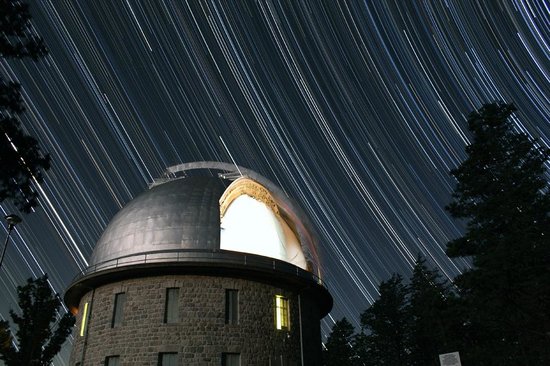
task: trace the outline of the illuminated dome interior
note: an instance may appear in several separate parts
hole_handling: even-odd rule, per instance
[[[229,186],[220,199],[221,222],[220,227],[220,249],[251,253],[270,257],[289,262],[303,269],[307,269],[306,259],[302,251],[300,242],[296,234],[287,222],[283,219],[273,198],[267,189],[251,179],[243,177],[238,179]]]

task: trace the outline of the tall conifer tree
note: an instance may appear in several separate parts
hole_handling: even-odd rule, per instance
[[[410,366],[440,366],[438,355],[444,353],[455,351],[452,339],[452,330],[456,319],[450,308],[453,303],[454,296],[446,282],[442,280],[439,271],[427,268],[425,258],[419,257],[415,264],[408,289],[408,299],[407,314],[409,322],[407,338]]]
[[[389,280],[381,283],[379,288],[380,296],[370,307],[361,314],[361,323],[365,335],[361,344],[367,350],[359,350],[359,353],[369,355],[363,361],[365,365],[380,365],[403,366],[408,365],[408,352],[406,348],[406,337],[408,326],[407,322],[406,305],[407,289],[402,280],[400,275],[394,274]]]
[[[449,243],[447,251],[450,256],[470,256],[473,260],[473,268],[456,279],[466,316],[464,331],[466,342],[462,357],[478,365],[550,365],[550,200],[548,176],[545,166],[549,157],[549,150],[540,146],[525,134],[518,131],[511,117],[515,109],[511,104],[494,103],[485,105],[468,116],[468,127],[473,136],[473,143],[466,148],[468,157],[459,167],[451,172],[458,182],[453,196],[455,200],[447,208],[453,217],[467,220],[467,226],[465,235]]]
[[[353,326],[345,317],[335,323],[325,345],[327,347],[323,352],[323,366],[352,366],[355,358],[355,352],[352,346],[354,330]]]

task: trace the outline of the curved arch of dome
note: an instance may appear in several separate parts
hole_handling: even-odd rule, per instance
[[[278,206],[271,194],[266,188],[257,182],[247,177],[241,177],[234,181],[224,192],[220,198],[219,202],[220,206],[220,219],[224,217],[226,211],[233,201],[241,195],[247,195],[266,205],[278,216],[280,215]]]

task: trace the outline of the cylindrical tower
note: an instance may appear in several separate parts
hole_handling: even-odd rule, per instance
[[[65,294],[65,303],[77,317],[74,347],[71,356],[70,365],[269,365],[320,365],[321,342],[320,321],[332,308],[332,297],[321,282],[316,243],[306,216],[278,187],[253,171],[223,163],[203,162],[184,164],[168,169],[166,177],[127,204],[111,221],[96,245],[88,268],[72,282]]]

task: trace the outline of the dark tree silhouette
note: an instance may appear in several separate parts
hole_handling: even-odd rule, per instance
[[[361,324],[364,332],[357,345],[363,348],[356,350],[362,355],[369,355],[361,360],[362,364],[369,365],[381,365],[406,366],[408,361],[406,345],[407,323],[406,305],[407,287],[403,285],[401,276],[394,274],[389,280],[381,283],[379,288],[380,296],[370,307],[361,314]]]
[[[327,349],[323,351],[323,366],[350,366],[354,364],[355,354],[352,344],[353,341],[354,327],[345,317],[335,323],[325,345]]]
[[[41,153],[36,139],[28,135],[22,128],[17,116],[24,111],[19,84],[6,79],[0,74],[0,167],[0,202],[10,198],[18,208],[25,212],[29,212],[38,205],[38,195],[31,185],[34,178],[40,183],[43,179],[43,172],[51,167],[49,156]],[[12,0],[0,0],[0,57],[7,58],[31,58],[36,61],[47,54],[47,50],[42,39],[32,33],[30,25],[31,16],[28,9],[28,5],[22,1]]]
[[[461,310],[466,316],[464,333],[465,345],[461,353],[465,363],[480,365],[550,365],[550,201],[548,177],[544,164],[548,162],[549,150],[541,147],[533,140],[515,128],[511,115],[516,109],[510,104],[495,103],[486,105],[469,115],[468,127],[473,136],[473,143],[466,148],[468,157],[458,168],[450,171],[458,182],[453,196],[454,200],[447,208],[453,217],[467,220],[467,226],[465,235],[450,242],[446,250],[450,256],[472,256],[473,268],[456,279],[462,304]]]
[[[12,320],[17,329],[15,336],[19,348],[13,345],[14,338],[7,321],[0,321],[0,359],[4,361],[7,366],[41,366],[50,365],[53,358],[60,350],[75,322],[75,318],[69,313],[65,314],[57,321],[61,301],[58,295],[53,293],[48,283],[47,275],[35,280],[29,279],[26,285],[17,287],[18,303],[22,311],[21,315],[16,314],[13,310],[9,310]],[[50,328],[53,323],[55,330]]]
[[[426,266],[424,258],[419,257],[415,264],[408,289],[408,303],[407,312],[408,322],[407,341],[409,353],[409,366],[440,366],[438,355],[444,353],[456,351],[452,336],[454,327],[457,322],[455,315],[451,308],[454,303],[455,295],[450,291],[449,286],[441,277],[437,270],[430,269]]]

